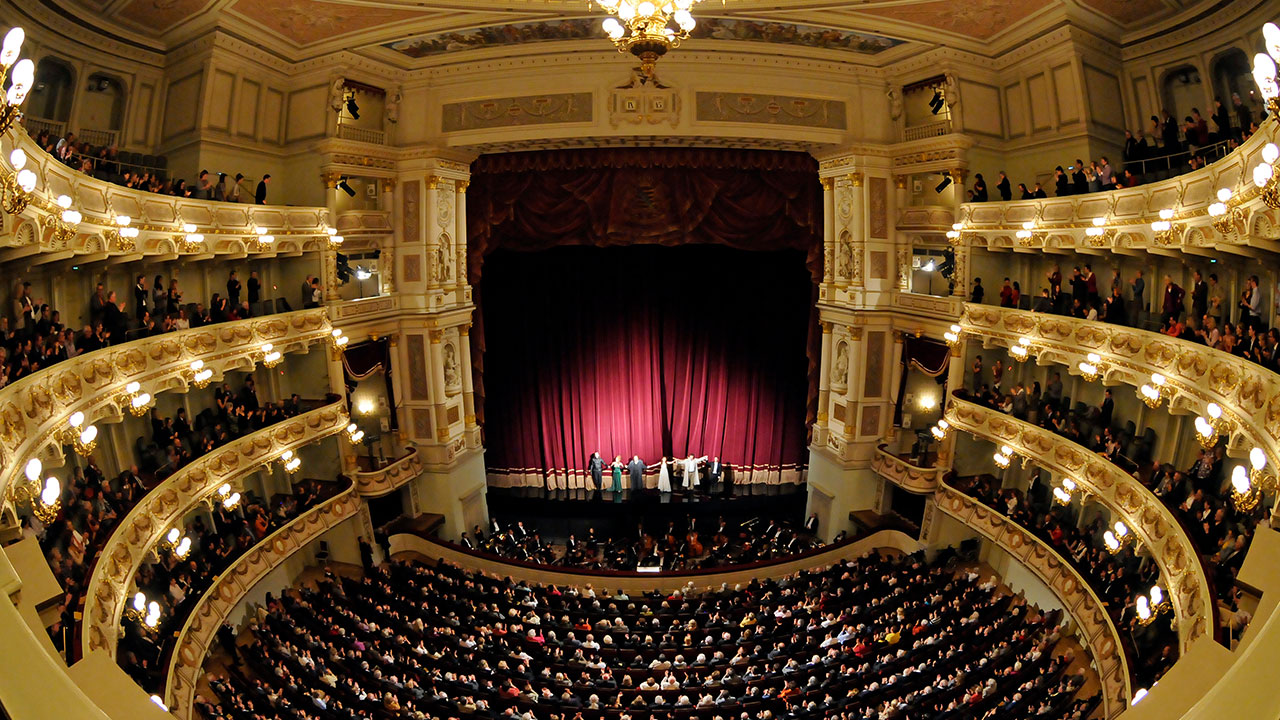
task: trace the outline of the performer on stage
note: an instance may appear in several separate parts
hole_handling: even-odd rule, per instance
[[[697,459],[690,453],[687,458],[682,462],[684,473],[684,487],[688,490],[692,490],[696,489],[699,483],[698,472],[699,465],[707,461],[707,455]]]
[[[588,487],[588,490],[594,491],[599,489],[603,489],[602,474],[603,476],[604,463],[599,451],[593,452],[588,462],[588,469],[593,482],[592,486]]]
[[[637,492],[644,489],[643,482],[643,474],[646,468],[645,463],[640,459],[638,455],[633,455],[632,460],[628,463],[627,468],[629,472],[631,490]]]
[[[668,493],[672,492],[671,477],[672,472],[669,465],[667,457],[663,456],[658,464],[647,466],[647,469],[651,470],[657,468],[659,471],[658,490],[663,493]]]
[[[622,473],[624,465],[621,460],[621,456],[615,456],[614,461],[610,464],[612,479],[612,491],[615,493],[621,493],[623,489],[622,484]]]
[[[715,485],[721,481],[724,468],[716,455],[708,464],[708,474],[706,492],[710,493]]]

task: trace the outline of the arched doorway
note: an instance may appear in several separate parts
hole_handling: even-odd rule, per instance
[[[1205,95],[1202,79],[1199,70],[1189,64],[1168,71],[1164,76],[1161,85],[1162,110],[1167,110],[1180,126],[1186,116],[1190,115],[1193,108],[1199,108],[1204,115],[1209,113],[1208,109],[1202,107],[1205,103]]]
[[[37,66],[34,85],[26,103],[27,112],[32,118],[58,124],[65,130],[65,125],[69,121],[75,86],[74,81],[74,71],[67,62],[51,57],[47,57],[40,60]]]
[[[116,144],[117,137],[123,125],[125,101],[125,93],[123,85],[117,78],[101,73],[93,73],[88,79],[85,94],[82,99],[78,120],[79,133],[86,142],[96,146],[108,146]]]

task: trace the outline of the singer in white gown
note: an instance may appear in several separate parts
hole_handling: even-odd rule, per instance
[[[667,457],[662,457],[660,462],[648,468],[649,469],[658,468],[659,472],[658,483],[658,490],[663,493],[671,493],[672,489],[670,471]]]
[[[707,460],[707,456],[703,456],[699,458],[695,458],[691,454],[681,462],[683,468],[684,478],[684,488],[691,490],[697,487],[699,483],[698,470],[699,465]]]

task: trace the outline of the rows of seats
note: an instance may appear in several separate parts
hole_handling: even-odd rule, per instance
[[[703,592],[604,596],[588,588],[538,586],[494,578],[448,565],[388,564],[357,581],[334,577],[269,603],[253,624],[253,644],[230,650],[243,658],[211,685],[218,697],[197,699],[206,719],[279,718],[329,720],[402,717],[581,717],[587,719],[727,717],[876,718],[925,716],[945,719],[1031,716],[1050,718],[1087,717],[1098,700],[1076,698],[1084,676],[1065,673],[1071,654],[1054,655],[1060,613],[1034,614],[1021,599],[1000,592],[971,573],[959,574],[915,556],[895,558],[872,554],[822,570]]]

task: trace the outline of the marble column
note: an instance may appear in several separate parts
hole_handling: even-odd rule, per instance
[[[440,235],[438,230],[439,198],[441,177],[434,175],[428,175],[425,180],[426,186],[425,217],[427,259],[425,264],[427,269],[427,285],[429,293],[438,292],[441,287],[440,279],[443,274],[443,269],[438,266]]]
[[[381,194],[380,198],[381,208],[389,214],[393,230],[392,239],[390,246],[381,248],[379,275],[381,285],[379,294],[386,295],[394,294],[396,287],[396,256],[395,247],[398,243],[395,238],[395,231],[403,222],[396,217],[395,209],[396,193],[396,182],[394,178],[382,178],[381,183]]]
[[[815,425],[815,435],[820,433],[822,437],[815,437],[815,442],[825,441],[825,436],[828,428],[830,396],[830,382],[829,377],[832,360],[833,348],[832,324],[828,322],[821,322],[822,336],[819,385],[819,394]]]
[[[844,436],[847,441],[852,439],[856,434],[858,394],[858,380],[861,374],[861,368],[858,359],[863,357],[860,346],[862,338],[862,327],[848,327],[849,341],[849,359],[846,379]]]
[[[463,403],[465,426],[467,430],[472,430],[477,426],[476,421],[474,399],[474,387],[470,352],[469,331],[471,324],[467,323],[459,326],[460,361],[463,390]]]
[[[468,282],[467,259],[467,227],[466,204],[466,191],[470,182],[466,180],[457,180],[455,184],[454,233],[455,260],[454,285],[457,302],[463,302],[465,298],[465,290]],[[468,369],[466,376],[469,382],[470,373]],[[469,355],[464,352],[464,357]]]
[[[443,330],[429,330],[429,362],[432,380],[430,391],[430,400],[434,409],[436,440],[442,442],[448,440],[447,401],[442,343],[443,337]]]
[[[823,283],[830,283],[834,280],[836,257],[835,218],[834,187],[835,183],[833,178],[821,178],[820,182],[823,189],[823,205],[824,211],[823,240],[824,250]]]

